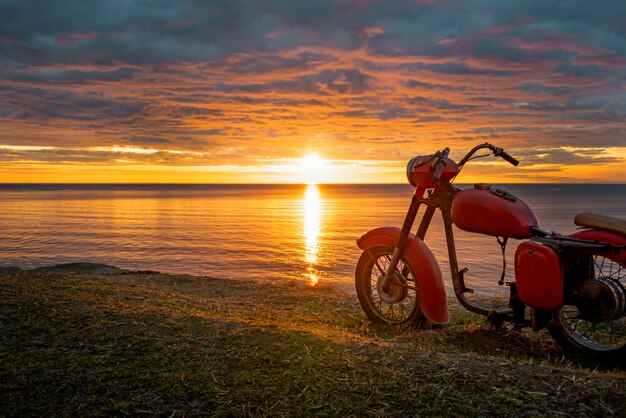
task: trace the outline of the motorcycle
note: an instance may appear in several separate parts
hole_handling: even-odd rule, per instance
[[[546,328],[560,348],[617,361],[626,355],[626,221],[598,214],[580,213],[573,220],[582,230],[567,236],[539,229],[534,212],[519,198],[506,191],[484,184],[461,190],[451,184],[469,160],[490,155],[473,156],[478,150],[485,149],[515,166],[520,163],[501,148],[485,142],[474,147],[457,163],[449,158],[449,147],[432,155],[416,156],[407,164],[407,178],[415,190],[402,228],[384,227],[373,229],[359,238],[356,243],[363,251],[356,268],[355,282],[358,299],[368,318],[374,322],[418,326],[428,321],[434,324],[446,324],[450,321],[446,293],[439,264],[424,240],[436,210],[440,209],[443,220],[454,293],[460,305],[472,312],[485,316],[487,329],[500,328],[507,321],[517,330],[530,326],[534,332]],[[481,306],[467,298],[466,294],[475,292],[464,284],[467,268],[459,269],[455,244],[453,225],[465,231],[496,237],[502,248],[503,258],[508,239],[522,240],[515,250],[514,269],[515,281],[506,283],[509,289],[508,309],[496,310]],[[421,205],[425,207],[415,234],[410,233]],[[504,285],[504,268],[498,284]]]

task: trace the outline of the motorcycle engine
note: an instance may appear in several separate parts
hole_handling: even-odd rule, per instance
[[[599,277],[582,282],[578,288],[576,304],[579,312],[579,318],[586,321],[593,322],[604,322],[619,318],[623,315],[626,304],[626,293],[623,287],[617,282],[607,277]]]

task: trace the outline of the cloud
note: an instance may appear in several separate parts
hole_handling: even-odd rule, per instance
[[[233,73],[240,74],[261,74],[270,73],[278,71],[307,71],[323,65],[333,61],[335,59],[328,55],[310,52],[300,52],[292,56],[284,56],[278,53],[260,54],[249,54],[237,55],[217,63],[217,69],[221,67]]]
[[[569,95],[575,93],[578,89],[571,87],[548,86],[544,84],[540,83],[526,83],[517,87],[521,90],[526,91],[534,93],[544,93],[556,96],[564,96]]]
[[[6,79],[12,81],[28,82],[32,83],[41,82],[74,83],[83,83],[93,81],[105,81],[116,82],[128,79],[133,78],[138,69],[128,67],[124,67],[114,70],[107,70],[103,71],[99,70],[88,71],[74,70],[47,69],[34,72],[10,72],[6,75]]]
[[[433,98],[419,96],[415,96],[407,99],[406,101],[411,104],[423,109],[428,109],[451,110],[456,111],[465,110],[469,110],[477,108],[479,106],[468,104],[456,104],[449,101],[445,99]]]
[[[123,138],[124,142],[130,144],[168,144],[174,142],[171,140],[159,137],[145,136],[127,136]]]
[[[84,151],[90,144],[166,148],[190,154],[163,153],[134,157],[171,165],[197,163],[191,153],[230,148],[237,149],[231,158],[242,158],[251,150],[293,158],[304,147],[317,148],[330,154],[357,153],[361,144],[368,144],[368,150],[355,157],[395,160],[418,147],[465,146],[468,142],[490,140],[517,150],[554,149],[554,160],[583,161],[579,150],[597,146],[613,150],[626,145],[626,28],[623,23],[626,5],[615,1],[592,4],[562,0],[548,2],[467,0],[463,1],[342,1],[288,2],[280,0],[183,1],[95,0],[89,2],[32,0],[0,3],[0,133],[3,142],[55,147],[19,157],[81,160],[114,162],[110,154]],[[545,159],[543,154],[528,154],[528,158]],[[603,158],[622,158],[607,151]]]
[[[464,64],[449,62],[445,63],[437,64],[417,64],[416,68],[426,69],[434,72],[451,75],[462,75],[466,76],[470,75],[481,76],[488,76],[503,77],[516,75],[520,74],[520,71],[491,69],[489,68],[474,68]]]
[[[171,117],[180,118],[195,116],[219,116],[223,115],[223,111],[220,109],[202,107],[186,106],[176,106],[170,107],[164,109],[166,113],[170,115]]]
[[[147,104],[144,102],[139,102],[132,99],[103,99],[95,97],[81,96],[64,93],[53,93],[46,97],[41,101],[32,105],[31,110],[32,113],[24,113],[27,117],[32,115],[34,117],[41,116],[51,118],[59,118],[75,120],[98,120],[114,118],[127,118],[135,115],[144,110]]]
[[[229,84],[221,83],[216,86],[217,90],[228,93],[233,92],[256,93],[274,92],[283,93],[305,93],[320,94],[324,95],[333,93],[348,94],[362,94],[370,89],[369,84],[372,78],[368,75],[356,69],[341,69],[337,70],[325,70],[315,74],[309,75],[305,75],[287,80],[277,80],[262,84]]]
[[[441,123],[454,123],[465,122],[469,119],[462,117],[445,117],[434,115],[422,115],[417,118],[417,123],[432,123],[436,122]]]
[[[621,19],[626,9],[617,2],[604,2],[593,7],[573,7],[566,1],[537,4],[520,0],[505,3],[479,0],[463,2],[336,2],[329,0],[296,3],[273,0],[262,2],[235,0],[227,2],[206,2],[199,0],[172,2],[161,0],[145,3],[138,0],[94,0],[89,2],[32,0],[28,2],[4,2],[1,11],[0,37],[13,41],[0,44],[4,59],[36,65],[43,62],[74,63],[82,62],[103,63],[121,62],[139,64],[182,61],[199,62],[225,59],[233,54],[267,52],[275,55],[276,60],[248,58],[233,66],[234,71],[264,71],[316,62],[319,57],[282,58],[276,53],[301,47],[336,48],[353,52],[366,45],[376,54],[490,59],[497,58],[513,61],[525,60],[565,51],[580,55],[581,48],[575,44],[583,42],[599,51],[625,53],[624,39],[625,33]],[[436,64],[431,70],[445,73],[485,75],[505,75],[507,70],[483,68],[473,73],[469,69],[449,64]],[[559,34],[581,35],[582,39]]]
[[[47,164],[57,164],[61,163],[76,164],[93,163],[102,165],[117,164],[122,160],[127,164],[153,165],[157,164],[172,165],[203,164],[209,162],[219,162],[220,158],[219,149],[212,153],[200,152],[186,152],[177,150],[144,148],[135,148],[124,146],[98,146],[87,148],[72,148],[18,147],[0,147],[0,161],[13,162],[27,161],[31,163],[35,162]]]
[[[128,97],[109,98],[101,97],[97,94],[80,94],[67,91],[27,87],[0,87],[0,99],[8,103],[14,103],[19,110],[13,113],[16,119],[28,120],[55,119],[82,120],[99,120],[122,119],[137,115],[147,107],[147,103]]]
[[[412,79],[408,79],[406,83],[407,87],[412,88],[419,88],[428,90],[451,91],[467,91],[471,89],[467,86],[463,85],[459,86],[454,84],[442,84],[430,83]]]
[[[415,112],[411,109],[399,106],[385,104],[381,105],[371,104],[366,108],[355,110],[336,112],[331,112],[330,116],[340,116],[348,118],[352,118],[363,119],[372,118],[385,121],[415,117]]]
[[[564,166],[571,165],[599,165],[609,163],[622,162],[622,158],[615,157],[607,154],[606,150],[602,148],[538,148],[540,149],[522,150],[517,152],[518,156],[523,159],[525,165],[534,165],[538,164],[543,165],[548,164],[552,164]]]

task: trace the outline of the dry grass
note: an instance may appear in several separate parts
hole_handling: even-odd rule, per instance
[[[625,372],[594,371],[565,357],[544,334],[509,332],[497,335],[482,331],[480,317],[472,317],[453,304],[455,323],[438,330],[388,329],[372,325],[364,319],[355,296],[331,287],[308,288],[294,283],[256,283],[143,273],[107,275],[28,273],[6,269],[0,272],[0,415],[13,416],[81,415],[224,416],[405,416],[410,415],[505,416],[625,416]]]

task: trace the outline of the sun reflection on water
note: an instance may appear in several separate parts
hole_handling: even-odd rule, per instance
[[[307,265],[307,270],[305,274],[309,281],[309,284],[313,286],[317,284],[319,280],[318,273],[316,269],[316,265],[318,261],[320,228],[321,220],[321,202],[319,190],[317,185],[312,184],[307,186],[304,201],[304,227],[305,249],[304,261]]]

